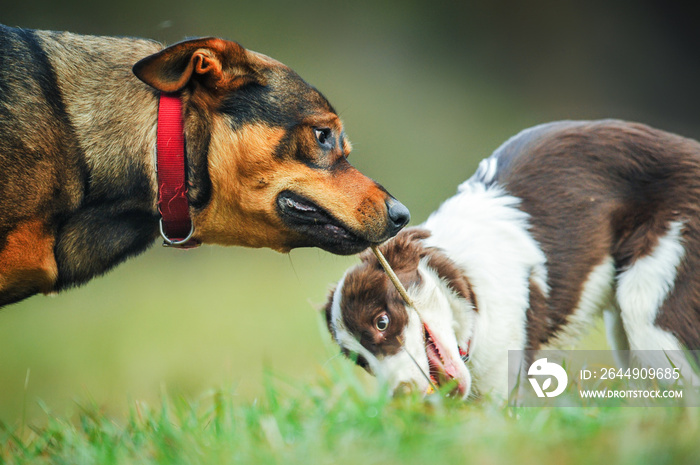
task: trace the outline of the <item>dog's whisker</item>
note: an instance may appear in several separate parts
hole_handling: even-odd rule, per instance
[[[331,356],[322,366],[322,368],[326,368],[328,364],[329,364],[335,360],[336,359],[342,356],[343,354],[339,352],[335,355]]]

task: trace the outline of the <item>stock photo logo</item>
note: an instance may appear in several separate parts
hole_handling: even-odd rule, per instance
[[[561,394],[566,389],[568,382],[568,375],[562,366],[556,363],[547,361],[547,358],[540,358],[531,365],[528,371],[528,378],[535,392],[538,397],[555,397]],[[549,388],[551,387],[553,378],[557,380],[556,388],[550,391]],[[545,377],[541,386],[537,378]]]

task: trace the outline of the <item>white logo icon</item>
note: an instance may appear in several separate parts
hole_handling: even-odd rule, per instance
[[[559,364],[547,361],[547,358],[541,358],[534,362],[528,370],[529,380],[534,390],[538,397],[555,397],[561,394],[565,389],[568,383],[568,377],[566,371]],[[556,390],[548,391],[552,383],[552,377],[556,378],[557,382]],[[541,387],[538,380],[532,376],[548,376],[544,381]]]

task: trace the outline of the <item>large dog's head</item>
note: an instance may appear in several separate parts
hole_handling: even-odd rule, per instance
[[[474,325],[475,299],[470,284],[462,271],[439,249],[425,246],[423,242],[430,235],[426,230],[410,228],[403,231],[380,248],[418,309],[407,307],[371,251],[363,252],[360,264],[348,270],[329,297],[325,310],[329,330],[343,352],[372,374],[385,379],[393,390],[408,388],[425,392],[431,387],[426,375],[437,385],[454,382],[456,394],[466,398],[471,391],[471,376],[465,364]]]
[[[286,66],[264,55],[244,49],[238,43],[212,38],[181,42],[143,59],[134,66],[135,76],[161,92],[180,92],[184,101],[189,191],[196,240],[206,243],[267,247],[282,251],[297,247],[316,246],[337,254],[355,253],[372,244],[381,243],[398,232],[409,220],[409,211],[381,186],[352,167],[347,159],[351,146],[338,116],[325,97]]]

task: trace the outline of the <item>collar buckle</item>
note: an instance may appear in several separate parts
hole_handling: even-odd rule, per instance
[[[195,248],[201,245],[199,241],[192,239],[192,236],[194,232],[194,226],[195,225],[191,224],[191,228],[189,234],[183,239],[172,239],[167,236],[164,229],[162,217],[159,222],[160,232],[161,236],[163,240],[162,246],[180,249],[188,249]]]

